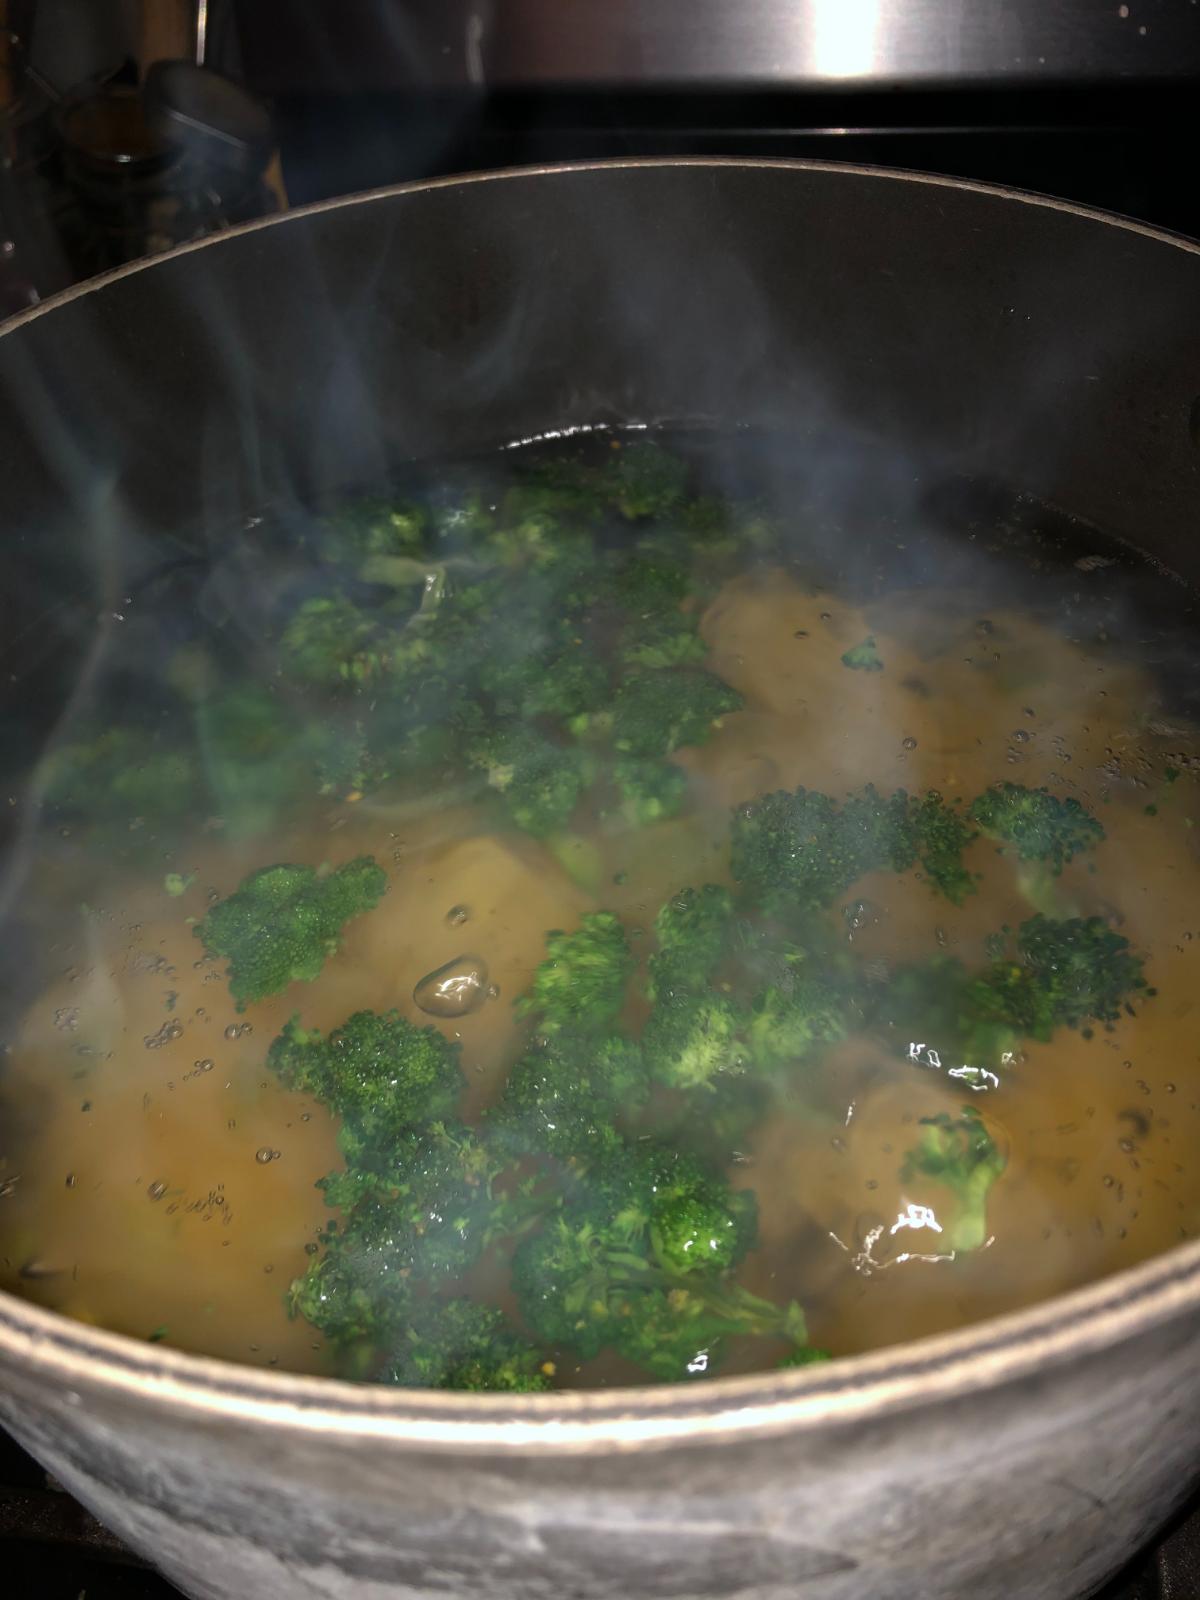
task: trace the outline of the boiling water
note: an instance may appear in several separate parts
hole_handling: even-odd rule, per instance
[[[525,1033],[511,1010],[545,952],[545,934],[603,905],[649,946],[656,908],[683,885],[727,881],[730,809],[766,791],[801,785],[839,795],[864,784],[968,798],[1003,780],[1077,797],[1104,821],[1106,841],[1065,868],[1058,890],[1073,912],[1116,920],[1158,992],[1108,1029],[1057,1031],[1049,1044],[1031,1043],[977,1106],[1009,1159],[988,1200],[989,1245],[954,1260],[937,1230],[950,1198],[933,1179],[899,1177],[920,1117],[962,1109],[964,1087],[864,1033],[835,1046],[741,1143],[733,1179],[759,1195],[759,1241],[739,1275],[757,1293],[804,1303],[813,1340],[838,1355],[883,1346],[1024,1305],[1140,1261],[1194,1235],[1200,1220],[1200,1035],[1197,1030],[1197,734],[1171,693],[1184,656],[1171,642],[1188,603],[1178,588],[1092,540],[1056,554],[997,523],[984,566],[964,571],[955,544],[929,540],[914,571],[910,537],[891,529],[889,570],[862,556],[849,571],[832,543],[728,578],[703,617],[709,667],[746,699],[705,744],[677,753],[694,782],[684,816],[635,832],[590,829],[603,861],[602,892],[586,892],[544,848],[454,794],[422,799],[394,783],[364,797],[319,799],[268,837],[232,843],[205,820],[146,863],[84,850],[74,824],[42,834],[23,903],[38,908],[26,933],[52,976],[13,1028],[2,1083],[6,1123],[0,1154],[2,1285],[87,1322],[233,1360],[325,1373],[337,1364],[311,1327],[286,1315],[283,1291],[308,1265],[327,1214],[314,1180],[339,1164],[335,1122],[319,1103],[282,1089],[264,1065],[268,1043],[297,1008],[308,1025],[331,1030],[355,1010],[395,1008],[423,1025],[411,993],[420,976],[468,950],[483,957],[499,994],[474,1014],[436,1024],[462,1045],[469,1119],[495,1098]],[[236,1012],[219,963],[204,962],[192,925],[249,871],[275,860],[335,864],[371,852],[390,875],[382,904],[353,922],[318,980]],[[967,852],[980,889],[958,908],[901,873],[861,879],[828,916],[859,954],[884,968],[943,951],[982,965],[989,935],[1028,916],[1011,862],[981,838]],[[559,1382],[595,1383],[635,1376],[611,1357],[580,1368],[560,1362]],[[841,655],[871,634],[885,670],[848,671]],[[476,1284],[507,1305],[503,1261],[484,1264]],[[744,1344],[724,1369],[753,1368],[780,1350]],[[181,895],[165,891],[165,872],[188,880]]]

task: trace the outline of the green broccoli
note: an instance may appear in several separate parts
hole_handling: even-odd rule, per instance
[[[646,1099],[648,1084],[638,1044],[616,1036],[598,1043],[593,1038],[559,1034],[530,1048],[511,1068],[500,1100],[488,1117],[500,1145],[518,1158],[539,1152],[591,1162],[620,1141],[616,1123],[621,1113],[637,1107]]]
[[[686,801],[688,786],[687,774],[669,761],[646,760],[618,755],[613,765],[613,780],[620,799],[620,813],[630,826],[638,828],[669,820],[679,814]]]
[[[574,646],[547,658],[535,653],[485,669],[486,686],[498,713],[505,717],[548,717],[566,720],[585,717],[605,707],[612,696],[608,668],[590,650]]]
[[[579,928],[571,934],[556,929],[547,935],[547,956],[534,972],[530,993],[516,1001],[518,1016],[534,1018],[540,1034],[550,1036],[567,1029],[574,1031],[603,1030],[615,1020],[623,1005],[628,982],[634,964],[623,927],[614,913],[602,911],[583,915]]]
[[[802,1061],[822,1046],[840,1041],[848,1034],[854,1009],[848,996],[822,978],[800,976],[784,986],[767,989],[756,996],[750,1007],[750,1016],[744,1035],[747,1052],[756,1067],[769,1072]]]
[[[578,1194],[542,1230],[521,1242],[514,1258],[514,1284],[522,1316],[541,1342],[568,1347],[585,1360],[611,1344],[658,1377],[685,1377],[688,1362],[707,1347],[700,1370],[706,1370],[718,1339],[735,1333],[802,1337],[803,1320],[795,1306],[783,1311],[727,1282],[729,1273],[753,1240],[756,1214],[753,1195],[734,1191],[693,1159],[658,1147],[617,1147],[607,1150]]]
[[[685,1090],[708,1084],[719,1074],[743,1072],[747,1054],[741,1039],[742,1014],[730,1000],[720,995],[672,991],[661,993],[642,1033],[642,1046],[649,1071],[668,1085]]]
[[[920,861],[934,886],[958,904],[973,884],[960,859],[973,834],[934,790],[917,800],[900,790],[883,797],[870,784],[839,803],[827,795],[803,789],[773,792],[735,810],[732,834],[732,872],[752,900],[767,913],[788,916],[830,904],[867,873],[883,869],[904,872]]]
[[[678,991],[699,991],[705,989],[727,948],[733,916],[732,895],[723,887],[709,883],[700,889],[686,888],[665,902],[656,915],[655,929],[660,949],[649,958],[647,992],[651,1000]]]
[[[840,659],[843,665],[851,669],[872,672],[882,671],[884,665],[879,655],[875,639],[867,636],[862,642],[843,653]]]
[[[143,816],[158,819],[179,819],[202,804],[203,776],[192,753],[175,745],[172,730],[164,727],[161,735],[141,727],[114,727],[92,739],[59,745],[44,758],[38,771],[48,805],[60,811],[111,818]]]
[[[379,678],[388,666],[387,635],[374,620],[343,594],[314,596],[303,602],[285,626],[279,642],[280,666],[285,676],[314,687],[330,690],[360,686]]]
[[[1077,1028],[1090,1020],[1109,1023],[1117,1018],[1135,996],[1154,994],[1145,981],[1142,959],[1131,953],[1129,941],[1111,929],[1101,917],[1073,918],[1057,921],[1038,915],[1021,924],[1016,938],[1020,955],[1044,993],[1046,1004],[1056,1023]]]
[[[769,913],[786,915],[828,905],[865,873],[887,867],[900,871],[912,865],[916,855],[909,825],[908,798],[902,790],[883,798],[870,786],[838,805],[830,796],[800,788],[793,792],[775,791],[735,810],[732,834],[732,873],[753,901]]]
[[[708,649],[698,632],[695,619],[682,613],[670,613],[665,615],[656,614],[628,623],[621,633],[617,653],[622,664],[629,668],[654,670],[696,666],[708,655]]]
[[[391,1139],[414,1125],[441,1119],[453,1112],[465,1082],[458,1061],[458,1048],[433,1026],[417,1027],[395,1011],[381,1013],[358,1011],[325,1039],[318,1033],[303,1029],[295,1016],[269,1048],[268,1063],[286,1086],[313,1095],[328,1104],[366,1145],[385,1148]]]
[[[516,1333],[499,1310],[461,1297],[447,1300],[427,1300],[415,1308],[412,1321],[404,1328],[379,1377],[380,1382],[398,1385],[472,1391],[527,1393],[549,1390],[553,1365]]]
[[[416,1290],[456,1282],[492,1242],[527,1228],[535,1207],[529,1195],[502,1195],[493,1187],[500,1169],[496,1156],[466,1127],[436,1123],[396,1136],[385,1149],[374,1144],[348,1151],[349,1167],[320,1181],[328,1204],[342,1211],[341,1224],[332,1223],[322,1235],[323,1251],[291,1286],[288,1301],[292,1314],[303,1316],[336,1345],[395,1348],[399,1331],[411,1321]]]
[[[321,520],[319,535],[319,551],[327,561],[356,566],[373,557],[418,557],[423,553],[430,530],[429,515],[419,506],[375,498],[343,503]]]
[[[962,853],[975,837],[974,831],[946,803],[937,791],[928,791],[923,798],[910,798],[907,819],[916,855],[930,881],[947,898],[958,906],[976,887],[973,877],[963,864]]]
[[[254,871],[230,896],[214,905],[194,930],[209,955],[227,961],[230,991],[239,1008],[280,991],[293,981],[312,981],[338,947],[342,929],[348,921],[375,906],[386,888],[386,875],[371,857],[360,857],[323,876],[307,865],[278,865]]]
[[[968,1252],[982,1247],[989,1239],[986,1208],[990,1188],[1006,1167],[1006,1157],[991,1136],[980,1115],[967,1105],[956,1119],[944,1112],[920,1120],[922,1131],[918,1144],[908,1153],[901,1171],[902,1181],[909,1182],[919,1176],[933,1178],[955,1194],[958,1209],[954,1221],[942,1230],[952,1252]]]
[[[613,706],[613,733],[616,750],[633,756],[650,757],[666,755],[686,745],[704,743],[724,715],[742,708],[743,700],[738,692],[715,676],[700,670],[639,671],[628,675],[618,689]]]
[[[588,767],[585,757],[575,747],[556,744],[528,725],[501,728],[473,744],[468,753],[469,762],[485,772],[488,784],[500,794],[515,825],[541,839],[566,827],[587,781]]]
[[[1104,839],[1105,833],[1101,824],[1073,796],[1061,801],[1044,788],[1030,789],[1018,784],[1006,783],[994,786],[975,799],[970,808],[970,816],[984,833],[1013,845],[1022,859],[1041,863],[1056,876],[1075,855],[1093,847]]]
[[[685,501],[688,474],[686,465],[652,440],[623,445],[615,455],[605,474],[604,491],[621,515],[631,520],[654,517],[661,518],[677,511]]]

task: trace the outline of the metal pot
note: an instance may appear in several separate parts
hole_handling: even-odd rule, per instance
[[[1200,259],[1195,245],[1068,205],[944,180],[828,166],[705,162],[611,164],[430,183],[313,208],[118,273],[22,317],[0,338],[0,472],[10,564],[5,606],[28,736],[52,720],[53,622],[25,625],[86,573],[93,606],[116,595],[155,542],[112,537],[114,527],[154,529],[381,474],[386,455],[471,451],[550,429],[610,421],[705,420],[771,425],[813,442],[838,428],[885,440],[923,472],[985,474],[1068,508],[1200,579],[1200,483],[1194,439],[1200,404]],[[67,1487],[192,1596],[226,1600],[486,1594],[494,1600],[624,1597],[1047,1600],[1090,1592],[1190,1488],[1200,1437],[1200,1246],[1192,1245],[1034,1309],[912,1345],[804,1370],[666,1388],[510,1398],[377,1389],[230,1366],[109,1335],[0,1295],[0,1419]]]

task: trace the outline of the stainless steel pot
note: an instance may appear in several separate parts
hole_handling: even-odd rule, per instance
[[[841,168],[708,161],[619,164],[438,182],[318,207],[120,273],[25,316],[0,337],[0,476],[8,567],[3,597],[14,736],[33,746],[62,689],[53,600],[82,585],[89,605],[116,594],[180,523],[381,473],[386,455],[470,451],[550,429],[604,421],[710,420],[784,427],[811,442],[849,428],[904,453],[917,472],[988,474],[1087,517],[1200,580],[1200,477],[1194,440],[1200,408],[1200,260],[1193,244],[1063,204],[948,181]],[[1088,1593],[1172,1510],[1200,1468],[1200,1246],[1190,1245],[1082,1291],[945,1337],[815,1368],[684,1387],[507,1398],[373,1389],[230,1366],[111,1336],[0,1295],[0,1420],[84,1502],[192,1596],[228,1600],[487,1594],[492,1600],[813,1596],[813,1600],[1055,1600]]]

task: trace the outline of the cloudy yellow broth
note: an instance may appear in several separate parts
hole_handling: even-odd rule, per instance
[[[803,785],[838,795],[867,783],[967,799],[1008,779],[1077,798],[1102,819],[1107,839],[1066,867],[1058,886],[1065,909],[1110,917],[1141,954],[1157,995],[1091,1038],[1069,1028],[1025,1049],[993,1092],[979,1094],[858,1034],[791,1081],[784,1100],[739,1149],[733,1178],[758,1192],[761,1235],[740,1280],[773,1299],[802,1301],[813,1340],[836,1354],[870,1350],[1012,1310],[1134,1264],[1193,1236],[1200,1217],[1200,1109],[1195,731],[1166,716],[1148,673],[1100,645],[1075,643],[1029,615],[927,587],[860,609],[776,570],[727,582],[703,620],[711,667],[746,697],[706,744],[675,757],[695,778],[686,817],[616,839],[596,829],[607,888],[595,900],[542,848],[480,813],[386,788],[362,800],[318,802],[301,826],[238,848],[201,829],[162,866],[195,879],[173,899],[158,874],[93,873],[84,910],[73,869],[47,845],[30,885],[56,975],[14,1031],[1,1086],[9,1134],[0,1181],[0,1280],[5,1288],[90,1323],[231,1360],[320,1373],[333,1365],[317,1334],[285,1313],[285,1288],[306,1266],[327,1213],[314,1181],[338,1163],[335,1122],[321,1105],[280,1087],[265,1066],[267,1045],[292,1012],[327,1030],[358,1008],[392,1008],[426,1024],[411,995],[421,975],[465,952],[484,957],[497,992],[478,1013],[436,1024],[461,1045],[471,1116],[495,1097],[522,1038],[511,1008],[544,953],[544,934],[599,906],[617,911],[644,950],[661,900],[685,884],[727,882],[730,809],[766,791]],[[236,1012],[219,963],[205,962],[192,925],[249,870],[274,860],[337,864],[369,851],[389,872],[381,905],[353,922],[318,980]],[[862,955],[886,966],[945,952],[980,965],[988,933],[1028,916],[1011,859],[981,838],[968,848],[980,891],[957,908],[909,873],[871,876],[830,912]],[[987,1247],[953,1260],[938,1230],[952,1200],[934,1180],[899,1176],[919,1118],[971,1102],[1009,1158],[989,1198]],[[847,671],[841,653],[873,634],[885,670]],[[564,1383],[629,1378],[618,1362],[559,1370]],[[735,1349],[728,1372],[779,1356],[761,1347]]]

